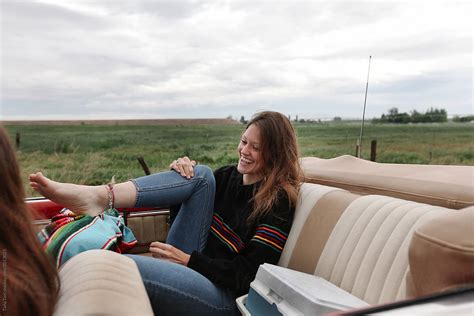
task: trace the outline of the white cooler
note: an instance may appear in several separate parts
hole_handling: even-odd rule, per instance
[[[241,297],[237,299],[237,304],[239,309],[243,315],[318,315],[323,315],[331,312],[356,308],[369,307],[367,303],[322,278],[312,275],[292,270],[269,264],[264,264],[260,266],[255,279],[251,284],[249,294]]]

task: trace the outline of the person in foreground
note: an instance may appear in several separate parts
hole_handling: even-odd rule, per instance
[[[59,278],[53,263],[42,249],[31,224],[32,219],[24,201],[25,195],[16,158],[5,131],[0,125],[0,177],[1,181],[0,192],[0,248],[2,259],[2,266],[0,270],[0,294],[1,300],[0,315],[52,315],[59,291]]]
[[[213,173],[207,166],[199,165],[185,156],[170,164],[171,171],[154,174],[111,186],[82,186],[55,182],[38,173],[30,175],[31,186],[46,197],[76,212],[96,215],[109,206],[118,207],[150,207],[164,205],[181,205],[170,229],[166,243],[154,242],[149,247],[153,257],[129,255],[137,263],[155,314],[229,315],[237,312],[235,298],[248,292],[250,283],[254,279],[260,264],[278,262],[292,224],[295,207],[301,182],[301,175],[295,131],[287,118],[278,112],[260,112],[250,121],[241,137],[238,147],[239,160],[237,165],[224,166]]]

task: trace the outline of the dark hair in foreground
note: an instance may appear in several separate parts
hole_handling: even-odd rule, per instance
[[[280,113],[271,111],[259,112],[251,119],[246,128],[252,125],[257,126],[260,130],[262,146],[262,154],[264,163],[263,178],[259,189],[254,198],[254,210],[249,218],[249,222],[268,214],[282,190],[287,193],[291,206],[295,206],[298,197],[299,189],[302,179],[302,173],[299,162],[299,157],[296,133],[291,123],[287,117]]]
[[[32,226],[32,219],[24,201],[25,195],[16,158],[5,131],[0,125],[0,219],[0,248],[3,264],[0,270],[0,290],[2,301],[0,309],[2,315],[4,311],[8,315],[52,315],[59,291],[59,281],[56,268],[42,249]]]

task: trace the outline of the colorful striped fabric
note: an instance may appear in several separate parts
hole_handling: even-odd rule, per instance
[[[270,247],[277,252],[281,253],[286,242],[288,235],[284,232],[275,227],[263,224],[257,227],[255,235],[250,239],[253,241],[259,242]]]
[[[54,257],[58,268],[73,256],[85,251],[93,249],[105,249],[115,251],[119,253],[134,247],[137,241],[131,230],[124,225],[123,219],[115,209],[106,211],[100,215],[92,217],[88,215],[77,215],[68,209],[63,209],[60,213],[54,216],[49,224],[38,233],[38,237],[43,246],[43,249]]]
[[[238,254],[245,246],[240,237],[226,224],[224,222],[220,216],[214,213],[212,223],[210,229],[211,233],[215,236],[221,241],[232,251]]]

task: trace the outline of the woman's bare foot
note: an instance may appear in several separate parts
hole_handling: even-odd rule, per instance
[[[30,184],[32,188],[47,198],[63,206],[68,208],[72,211],[79,214],[88,214],[92,216],[98,215],[108,207],[108,197],[107,188],[104,186],[93,186],[77,185],[73,184],[56,182],[49,179],[40,172],[37,173],[29,175]]]

